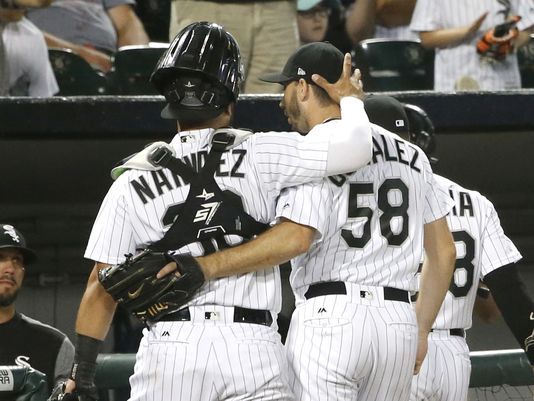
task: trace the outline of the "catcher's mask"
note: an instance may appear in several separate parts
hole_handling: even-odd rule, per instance
[[[418,106],[404,103],[403,105],[407,116],[410,133],[410,141],[422,149],[428,157],[431,163],[436,164],[438,160],[433,154],[436,148],[436,142],[434,132],[434,127],[432,122],[424,110]]]
[[[150,81],[161,94],[165,97],[168,104],[163,110],[161,114],[163,118],[186,120],[199,120],[214,118],[223,112],[228,104],[237,101],[239,94],[239,89],[244,77],[239,47],[234,37],[219,25],[207,22],[196,22],[187,26],[174,38],[167,51],[163,54],[151,76]]]

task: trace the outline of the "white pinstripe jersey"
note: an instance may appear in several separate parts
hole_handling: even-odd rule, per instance
[[[429,161],[422,150],[379,126],[372,124],[373,156],[371,163],[348,176],[339,176],[328,179],[328,186],[333,195],[333,213],[323,224],[325,234],[322,241],[312,245],[309,252],[292,260],[292,271],[290,281],[298,304],[304,300],[303,295],[310,284],[325,281],[341,281],[373,286],[387,286],[412,291],[416,289],[416,274],[423,251],[423,225],[446,215],[452,206],[448,193],[435,184]],[[284,209],[279,209],[278,214],[290,219],[301,211],[298,199],[299,187],[285,191],[279,205],[290,204]]]
[[[435,321],[433,328],[442,329],[461,328],[468,329],[472,323],[472,312],[479,281],[486,275],[497,268],[518,261],[522,257],[512,242],[504,233],[494,206],[489,200],[478,192],[466,189],[443,177],[436,176],[436,183],[448,191],[455,205],[447,217],[448,223],[456,244],[457,252],[457,258],[453,281]]]
[[[27,90],[25,96],[40,97],[50,97],[57,93],[59,89],[48,55],[48,50],[42,32],[28,19],[24,17],[19,21],[7,23],[0,33],[0,40],[4,40],[5,46],[6,57],[9,67],[9,83],[10,89],[13,89],[17,83],[22,83],[25,91]]]
[[[418,0],[411,21],[410,28],[414,31],[430,31],[470,25],[485,12],[489,12],[476,35],[469,40],[457,45],[436,49],[435,70],[435,89],[443,91],[453,91],[457,80],[465,76],[474,79],[478,84],[481,90],[499,90],[521,88],[521,83],[516,54],[510,55],[504,61],[491,63],[481,61],[479,56],[476,52],[476,43],[487,30],[505,21],[508,16],[519,15],[523,18],[518,24],[518,28],[522,30],[534,24],[534,2],[530,0],[435,0]]]
[[[339,120],[316,126],[306,137],[293,132],[276,133],[272,132],[255,134],[223,155],[220,165],[215,174],[215,179],[222,190],[228,189],[240,195],[245,211],[259,221],[266,223],[274,222],[276,201],[283,188],[315,180],[320,186],[326,170],[329,137],[324,131],[335,132]],[[175,209],[171,207],[186,200],[189,188],[179,177],[175,177],[169,170],[151,171],[129,170],[121,175],[113,184],[104,200],[93,227],[84,257],[103,263],[114,264],[124,261],[124,254],[134,253],[161,238],[170,226],[163,223],[174,217],[169,215]],[[198,305],[213,304],[279,311],[281,306],[281,293],[279,271],[277,267],[258,272],[209,281],[200,289],[198,296],[187,305]],[[213,129],[179,133],[171,142],[178,155],[184,155],[196,165],[206,156]],[[199,243],[176,250],[180,253],[189,252],[196,256],[204,253]],[[226,241],[234,245],[241,240],[235,236],[227,236]]]
[[[418,34],[410,30],[410,27],[407,25],[389,28],[381,25],[376,25],[375,28],[374,38],[388,39],[403,40],[418,40],[419,38]]]

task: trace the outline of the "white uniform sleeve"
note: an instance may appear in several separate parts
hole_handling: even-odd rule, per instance
[[[316,240],[320,239],[327,231],[328,218],[333,208],[332,192],[326,180],[316,183],[305,184],[300,186],[288,188],[283,191],[277,201],[277,209],[276,218],[286,218],[296,223],[315,228],[317,231]]]
[[[481,236],[480,245],[482,249],[482,255],[481,259],[482,265],[482,270],[481,274],[484,276],[496,269],[505,265],[516,262],[521,259],[521,255],[511,240],[505,235],[500,223],[498,215],[493,205],[488,200],[484,198],[486,200],[487,222],[484,230]]]
[[[425,164],[428,170],[429,171],[424,172],[428,175],[429,179],[426,184],[425,206],[424,215],[424,223],[427,224],[446,216],[454,206],[454,202],[451,197],[446,187],[439,185],[431,171],[430,165],[427,161]]]
[[[371,124],[365,111],[363,102],[359,99],[352,97],[346,97],[341,99],[340,105],[341,109],[341,120],[335,121],[337,126],[334,136],[330,130],[330,140],[328,153],[327,174],[329,176],[352,172],[366,165],[370,160],[372,156],[372,145]],[[320,130],[325,130],[328,125],[324,124],[317,127]]]
[[[432,31],[444,28],[443,27],[442,19],[443,15],[440,10],[440,5],[443,1],[435,0],[417,0],[410,24],[410,30],[418,32],[423,31]]]
[[[342,98],[341,105],[342,118],[317,125],[305,137],[294,132],[278,132],[260,133],[253,136],[255,143],[255,156],[256,166],[261,179],[269,189],[279,191],[284,188],[319,180],[327,176],[354,171],[368,163],[372,156],[372,148],[371,125],[364,110],[362,101],[353,97]]]
[[[125,174],[114,182],[103,201],[92,229],[84,257],[101,263],[114,264],[120,263],[125,260],[125,255],[131,253],[135,253],[134,234],[124,194],[126,194],[127,174]]]
[[[532,0],[520,0],[518,6],[517,14],[522,17],[517,26],[520,31],[530,28],[534,25],[534,6]]]
[[[31,36],[33,50],[32,53],[35,61],[28,63],[29,85],[28,92],[29,96],[38,97],[50,97],[57,93],[59,89],[56,79],[49,60],[48,51],[43,35],[39,30],[35,29],[32,33],[32,38]]]

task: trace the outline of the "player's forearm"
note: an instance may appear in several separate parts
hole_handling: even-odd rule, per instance
[[[342,129],[332,135],[331,134],[328,152],[327,169],[327,176],[334,175],[355,171],[364,166],[371,160],[372,154],[372,143],[371,126],[367,115],[364,109],[363,101],[354,97],[344,97],[340,101]]]
[[[87,287],[82,298],[78,312],[76,323],[76,333],[99,340],[104,340],[109,330],[116,307],[116,303],[113,299],[102,287],[97,278],[97,273],[98,269],[106,265],[100,264],[96,264],[90,276]]]
[[[416,306],[416,312],[419,330],[426,333],[430,331],[441,306],[447,290],[450,284],[452,269],[450,274],[445,266],[430,265],[430,261],[424,260],[420,283],[420,288]]]
[[[197,259],[203,270],[206,280],[233,275],[241,274],[264,269],[283,263],[307,251],[316,235],[313,228],[288,221],[283,221],[245,244],[206,256]]]
[[[425,48],[443,48],[451,46],[456,45],[463,41],[467,38],[468,31],[466,27],[457,27],[453,28],[424,32],[420,32],[419,37],[420,35],[421,43]]]
[[[454,269],[456,254],[455,246],[445,218],[445,217],[425,225],[424,234],[425,259],[423,265],[420,283],[420,288],[418,298],[416,305],[416,312],[420,333],[428,333],[432,327],[451,282],[452,276]]]

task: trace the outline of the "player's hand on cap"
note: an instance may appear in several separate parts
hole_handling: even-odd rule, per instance
[[[314,83],[326,91],[330,98],[339,105],[341,98],[349,96],[361,98],[363,93],[359,73],[353,77],[351,75],[352,64],[351,63],[351,55],[347,52],[344,57],[343,68],[341,75],[337,82],[333,83],[329,83],[325,78],[317,74],[312,74],[312,79]]]

